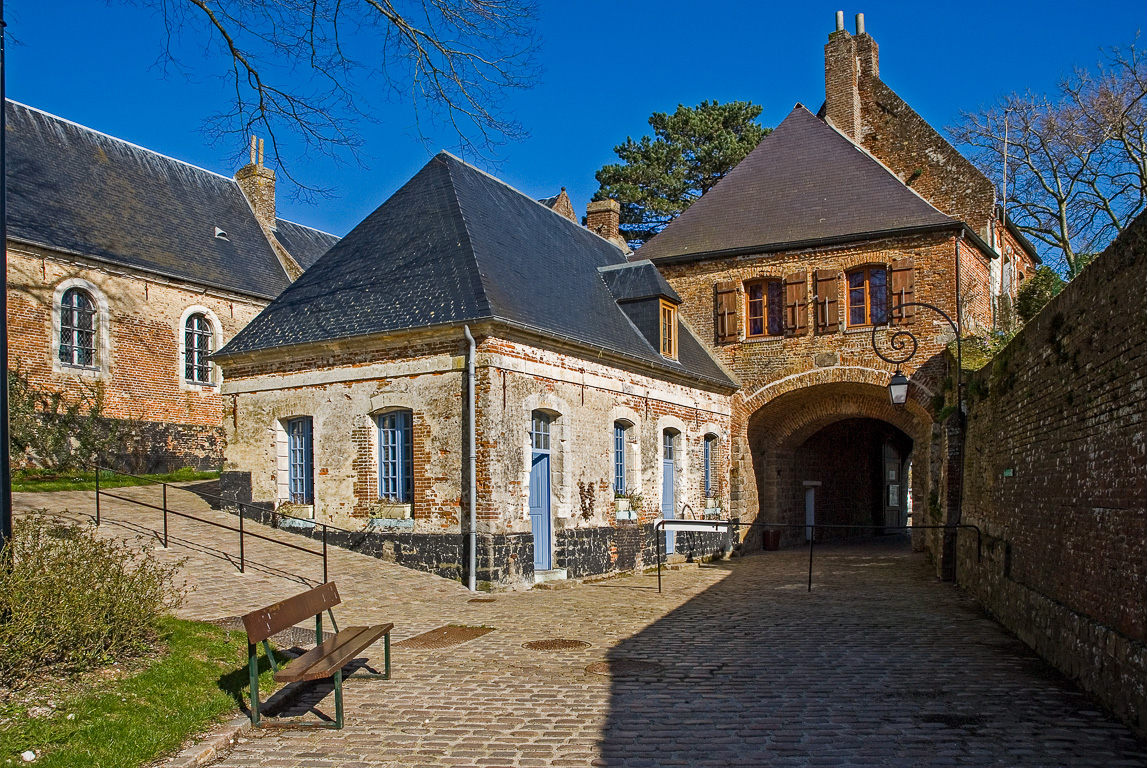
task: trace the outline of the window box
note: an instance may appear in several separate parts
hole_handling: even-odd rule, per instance
[[[366,523],[366,530],[384,530],[388,529],[413,530],[414,522],[412,518],[399,519],[391,518],[369,518]]]
[[[373,520],[377,519],[388,520],[397,520],[410,519],[412,516],[412,504],[394,501],[384,500],[377,503],[368,510],[368,517]]]
[[[706,497],[705,502],[705,508],[707,509],[720,508],[720,502],[719,497]]]
[[[615,519],[620,520],[637,520],[637,510],[627,509],[619,509],[615,513]]]
[[[630,502],[628,498],[622,497],[624,498],[615,498],[615,508],[618,513],[630,510]]]

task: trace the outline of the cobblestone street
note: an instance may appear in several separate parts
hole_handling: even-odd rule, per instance
[[[335,612],[341,624],[393,621],[395,642],[446,624],[492,626],[494,632],[442,650],[393,649],[394,680],[346,683],[347,727],[343,730],[268,730],[247,738],[217,764],[230,767],[479,766],[1147,766],[1147,747],[995,623],[957,588],[937,581],[923,558],[898,541],[817,547],[812,594],[806,592],[807,549],[768,553],[668,572],[660,595],[655,576],[627,577],[572,587],[496,594],[491,602],[479,602],[459,584],[331,547],[330,575],[346,602]],[[184,558],[190,593],[180,615],[199,620],[235,616],[303,590],[321,576],[321,560],[264,542],[247,541],[248,574],[237,572],[238,536],[220,529],[172,517],[170,559]],[[104,534],[156,543],[159,515],[118,502],[103,503]],[[43,507],[81,519],[94,512],[93,493],[17,494],[18,511]],[[236,521],[187,491],[172,491],[172,507],[233,525]],[[589,645],[566,651],[531,651],[522,644],[547,639],[580,640]],[[314,542],[252,524],[253,532],[316,548]],[[157,500],[157,487],[114,491],[133,498]],[[331,688],[315,687],[299,701],[312,703]],[[333,695],[316,703],[323,714],[333,716]]]

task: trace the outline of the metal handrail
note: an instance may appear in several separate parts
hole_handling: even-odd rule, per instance
[[[252,537],[323,558],[323,583],[328,582],[327,524],[317,523],[322,529],[322,551],[317,551],[294,544],[247,531],[244,524],[245,503],[215,495],[195,492],[201,497],[215,499],[224,503],[238,505],[239,526],[235,527],[175,510],[169,509],[167,489],[169,484],[164,482],[154,483],[162,487],[162,507],[157,505],[115,494],[100,489],[100,472],[109,472],[113,474],[145,480],[149,478],[96,465],[95,475],[96,515],[96,527],[102,523],[100,495],[163,512],[163,541],[165,550],[169,545],[168,522],[169,514],[203,523],[239,534],[239,571],[245,574],[245,537]]]

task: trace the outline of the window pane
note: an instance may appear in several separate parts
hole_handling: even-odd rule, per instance
[[[782,335],[784,331],[783,320],[784,289],[780,280],[774,280],[767,283],[768,301],[767,314],[769,335]]]
[[[748,310],[747,308],[748,326],[747,336],[759,336],[764,334],[765,314],[764,291],[764,283],[750,283],[747,288]]]
[[[713,441],[707,437],[704,442],[704,484],[705,494],[707,497],[712,495],[712,485],[711,466]]]
[[[625,477],[626,473],[625,462],[625,434],[626,430],[624,425],[616,423],[614,429],[614,468],[615,472],[614,489],[616,493],[625,494]]]
[[[409,503],[412,499],[412,414],[408,411],[399,411],[385,414],[379,418],[379,451],[380,497],[391,501]]]
[[[96,314],[94,302],[86,292],[74,288],[66,291],[61,298],[60,317],[59,360],[66,364],[90,367],[96,365],[95,348]]]
[[[887,299],[886,272],[882,267],[869,270],[869,288],[870,320],[871,324],[882,324],[887,322]]]
[[[859,288],[850,288],[849,293],[849,325],[865,325],[865,293],[863,285]],[[853,275],[849,275],[851,285]]]

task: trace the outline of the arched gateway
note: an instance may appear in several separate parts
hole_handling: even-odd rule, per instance
[[[887,371],[835,368],[799,376],[787,386],[768,387],[746,402],[745,450],[751,469],[749,496],[755,491],[755,505],[745,504],[745,516],[755,521],[745,545],[758,547],[764,522],[791,525],[782,531],[782,543],[803,542],[812,531],[797,526],[813,523],[854,528],[827,528],[817,531],[817,539],[877,534],[906,524],[909,509],[921,510],[928,502],[931,486],[932,417],[920,400],[926,391],[918,385],[906,406],[892,406],[886,389]]]

